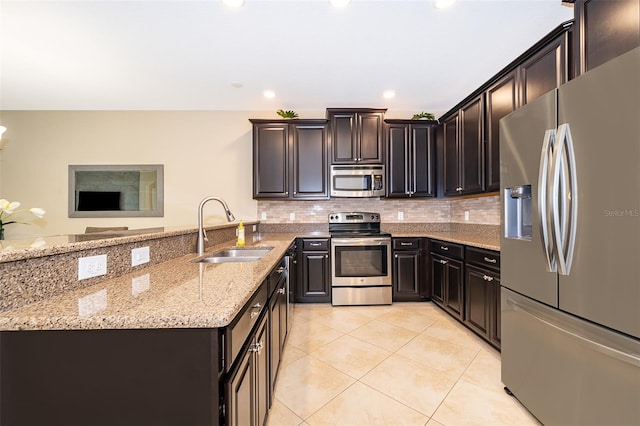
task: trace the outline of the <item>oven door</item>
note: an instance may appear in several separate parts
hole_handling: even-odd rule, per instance
[[[351,238],[331,238],[332,262],[332,286],[372,286],[391,285],[391,239],[387,237],[355,237]]]

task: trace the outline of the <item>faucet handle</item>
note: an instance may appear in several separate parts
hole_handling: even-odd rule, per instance
[[[203,227],[202,231],[203,235],[203,240],[208,242],[208,239],[207,234],[205,229]]]

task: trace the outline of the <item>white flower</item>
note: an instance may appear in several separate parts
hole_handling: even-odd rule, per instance
[[[43,218],[45,213],[46,213],[45,210],[44,210],[40,208],[31,208],[30,211],[32,214],[39,218]]]
[[[21,204],[21,203],[16,201],[10,202],[5,199],[0,199],[0,231],[6,225],[14,223],[23,223],[21,222],[17,222],[14,220],[9,220],[10,217],[15,214],[25,212],[29,212],[35,216],[39,218],[44,218],[45,210],[38,208],[24,209],[18,210]]]

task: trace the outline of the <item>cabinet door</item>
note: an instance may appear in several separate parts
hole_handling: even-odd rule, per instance
[[[356,112],[346,112],[344,113],[331,113],[330,117],[332,141],[331,139],[332,149],[332,164],[353,164],[357,162],[357,133],[356,129],[357,125]]]
[[[638,0],[578,0],[575,4],[574,14],[579,31],[575,31],[574,39],[575,63],[576,74],[582,74],[640,45],[640,8]]]
[[[298,285],[300,290],[296,295],[297,302],[331,302],[330,283],[330,276],[329,251],[303,251],[301,257],[300,256],[302,265],[299,266],[301,274]]]
[[[540,96],[558,87],[566,82],[568,73],[566,54],[566,39],[569,35],[563,34],[546,46],[533,56],[521,64],[518,68],[521,89],[520,98],[521,105],[529,103]]]
[[[463,295],[463,264],[461,261],[445,258],[446,275],[445,294],[444,306],[449,312],[460,320],[464,320],[463,304],[464,300]]]
[[[485,271],[476,267],[467,265],[465,275],[465,322],[467,326],[476,331],[486,339],[489,339],[492,330],[492,326],[490,318],[494,293],[493,288],[493,278]]]
[[[228,382],[226,388],[227,408],[226,417],[228,426],[244,426],[256,424],[255,409],[255,384],[254,357],[252,351],[246,351],[242,357],[237,369]]]
[[[491,298],[490,321],[491,328],[490,333],[490,340],[497,348],[501,348],[501,307],[500,284],[500,280],[499,275],[495,274],[493,276],[493,293]]]
[[[264,426],[269,406],[270,381],[269,372],[269,354],[271,350],[269,341],[268,328],[268,315],[264,315],[255,335],[256,349],[254,353],[255,361],[255,395],[256,399],[255,410],[256,426]]]
[[[358,136],[357,163],[382,164],[384,159],[383,126],[383,113],[377,112],[362,112],[357,114],[358,126]]]
[[[483,167],[483,96],[481,95],[464,106],[460,112],[460,123],[458,151],[460,156],[459,161],[460,190],[458,194],[470,194],[482,192],[484,184]]]
[[[457,114],[445,121],[444,125],[443,164],[443,183],[444,195],[459,195],[459,183],[458,128],[458,114]]]
[[[393,258],[393,301],[419,301],[425,299],[425,286],[423,258],[421,251],[408,250],[404,251],[394,251]]]
[[[432,290],[432,300],[441,306],[445,305],[444,304],[446,277],[446,261],[440,256],[432,254],[430,259],[431,271],[430,271]]]
[[[253,151],[254,179],[253,186],[254,198],[289,198],[288,162],[289,158],[289,132],[287,124],[253,124]]]
[[[435,141],[433,127],[430,125],[411,125],[411,154],[410,158],[411,180],[411,187],[410,189],[412,197],[432,197],[436,196],[435,180]]]
[[[270,406],[273,402],[275,384],[282,354],[280,348],[281,334],[285,332],[280,325],[280,319],[284,312],[283,311],[278,299],[278,289],[276,289],[276,293],[273,294],[269,303],[270,312],[269,325],[269,329],[270,347],[271,351],[270,356]]]
[[[328,186],[327,135],[327,124],[314,124],[294,123],[292,127],[293,160],[292,164],[293,198],[328,198],[329,194]]]
[[[408,181],[410,177],[409,160],[409,125],[403,124],[394,124],[387,125],[388,142],[387,193],[387,197],[398,197],[403,198],[409,196]]]
[[[485,159],[485,189],[488,191],[498,191],[500,187],[500,159],[499,150],[500,146],[499,121],[518,107],[518,100],[516,71],[512,71],[487,89],[486,94],[486,120],[487,126],[486,130]]]

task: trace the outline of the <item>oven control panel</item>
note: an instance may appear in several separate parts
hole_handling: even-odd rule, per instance
[[[337,213],[329,213],[329,223],[380,223],[380,214],[371,212],[341,212]]]

